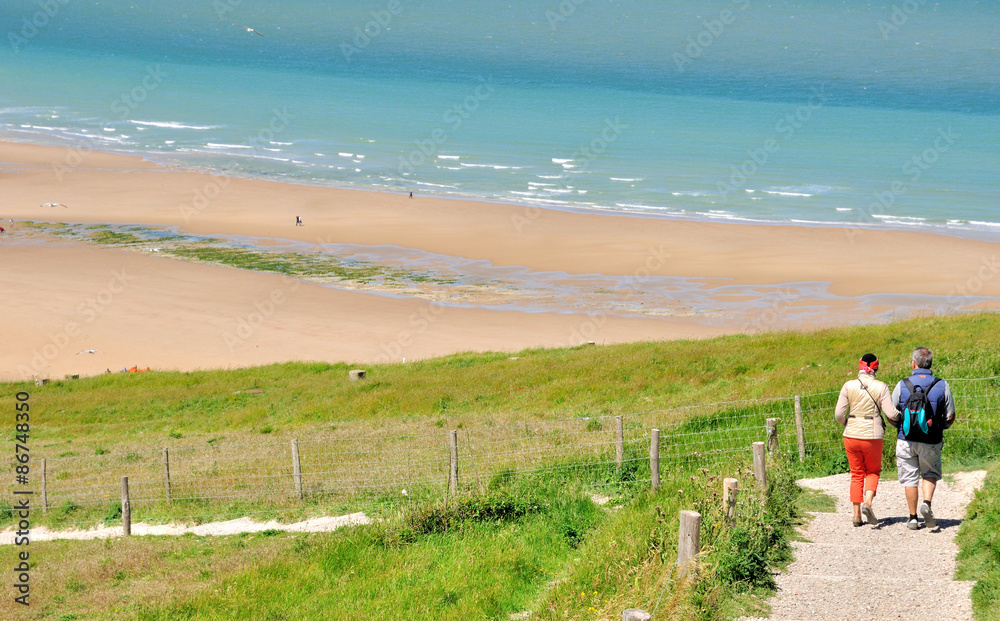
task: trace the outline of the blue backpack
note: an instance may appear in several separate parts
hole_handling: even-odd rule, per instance
[[[900,430],[906,440],[911,441],[934,444],[940,441],[941,433],[945,426],[944,413],[936,414],[928,396],[940,378],[936,378],[926,389],[914,385],[909,378],[905,378],[903,381],[910,393],[908,398],[904,404],[900,424]]]

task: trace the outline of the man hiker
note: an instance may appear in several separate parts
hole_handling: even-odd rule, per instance
[[[933,352],[925,347],[918,347],[913,351],[911,363],[912,374],[898,383],[892,393],[892,400],[898,411],[886,413],[891,423],[898,428],[896,448],[896,456],[899,482],[904,488],[909,511],[908,529],[915,530],[921,528],[917,518],[919,493],[918,484],[922,482],[923,502],[918,509],[925,526],[933,530],[937,524],[932,509],[932,502],[936,484],[942,475],[941,453],[943,445],[943,432],[952,425],[955,419],[955,405],[948,383],[935,377],[931,371]]]

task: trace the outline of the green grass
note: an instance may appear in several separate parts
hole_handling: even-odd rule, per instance
[[[566,473],[497,477],[483,493],[405,509],[384,522],[322,534],[295,535],[273,531],[217,538],[188,536],[81,541],[34,542],[32,548],[33,607],[17,618],[48,619],[71,614],[83,619],[201,620],[216,619],[329,619],[331,609],[341,618],[369,615],[412,620],[505,619],[511,614],[531,610],[540,619],[593,619],[619,616],[622,609],[639,604],[652,611],[661,597],[660,618],[723,618],[763,610],[761,599],[770,589],[769,565],[786,560],[797,489],[792,483],[793,471],[774,465],[769,496],[750,491],[741,493],[742,506],[735,529],[724,526],[716,493],[724,476],[739,476],[746,491],[753,489],[747,464],[733,462],[716,473],[701,470],[664,477],[661,492],[650,493],[634,468],[597,467]],[[706,552],[695,580],[679,582],[670,577],[676,559],[677,511],[691,507],[703,513],[702,544]],[[590,499],[594,484],[614,496],[603,508]],[[0,617],[7,618],[12,610],[9,597],[0,601]],[[0,562],[10,562],[13,548],[0,549]]]
[[[991,469],[981,489],[977,491],[956,539],[961,549],[958,558],[959,564],[955,579],[977,581],[972,591],[973,610],[976,621],[1000,621],[1000,464]]]

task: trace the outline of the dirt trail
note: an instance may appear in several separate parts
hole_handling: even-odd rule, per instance
[[[132,536],[155,535],[180,535],[191,533],[200,536],[210,535],[214,536],[231,535],[246,532],[259,532],[267,530],[278,530],[292,532],[328,532],[347,525],[370,523],[370,519],[362,512],[336,517],[323,517],[290,524],[285,524],[274,521],[264,522],[255,522],[247,517],[221,522],[213,522],[195,526],[165,525],[152,525],[144,523],[135,523],[131,525]],[[52,531],[44,527],[32,529],[30,535],[30,541],[44,541],[58,539],[70,539],[81,540],[116,537],[122,536],[122,526],[114,526],[87,530]],[[0,545],[9,545],[14,542],[15,532],[10,529],[0,533]]]
[[[808,542],[795,542],[795,560],[777,579],[779,591],[772,603],[771,620],[828,620],[861,619],[874,621],[892,619],[939,621],[972,620],[970,592],[974,582],[954,581],[957,549],[954,539],[974,492],[982,483],[985,471],[949,474],[938,486],[932,502],[938,528],[912,531],[907,528],[908,513],[902,488],[893,480],[881,481],[873,507],[880,523],[854,528],[852,524],[852,507],[848,498],[849,474],[799,481],[802,486],[821,491],[837,499],[835,513],[818,513],[802,534]]]

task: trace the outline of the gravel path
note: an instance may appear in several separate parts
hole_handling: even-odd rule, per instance
[[[951,474],[937,486],[932,503],[939,528],[910,531],[906,526],[908,515],[903,490],[895,480],[882,480],[873,508],[880,523],[856,528],[852,526],[852,507],[848,499],[849,474],[799,481],[802,486],[818,490],[837,498],[835,513],[818,513],[801,534],[808,542],[794,542],[795,560],[777,579],[779,591],[772,603],[771,620],[832,620],[857,619],[870,620],[905,619],[909,621],[957,621],[972,620],[970,592],[974,582],[953,580],[957,550],[954,539],[975,489],[981,485],[986,471]]]

